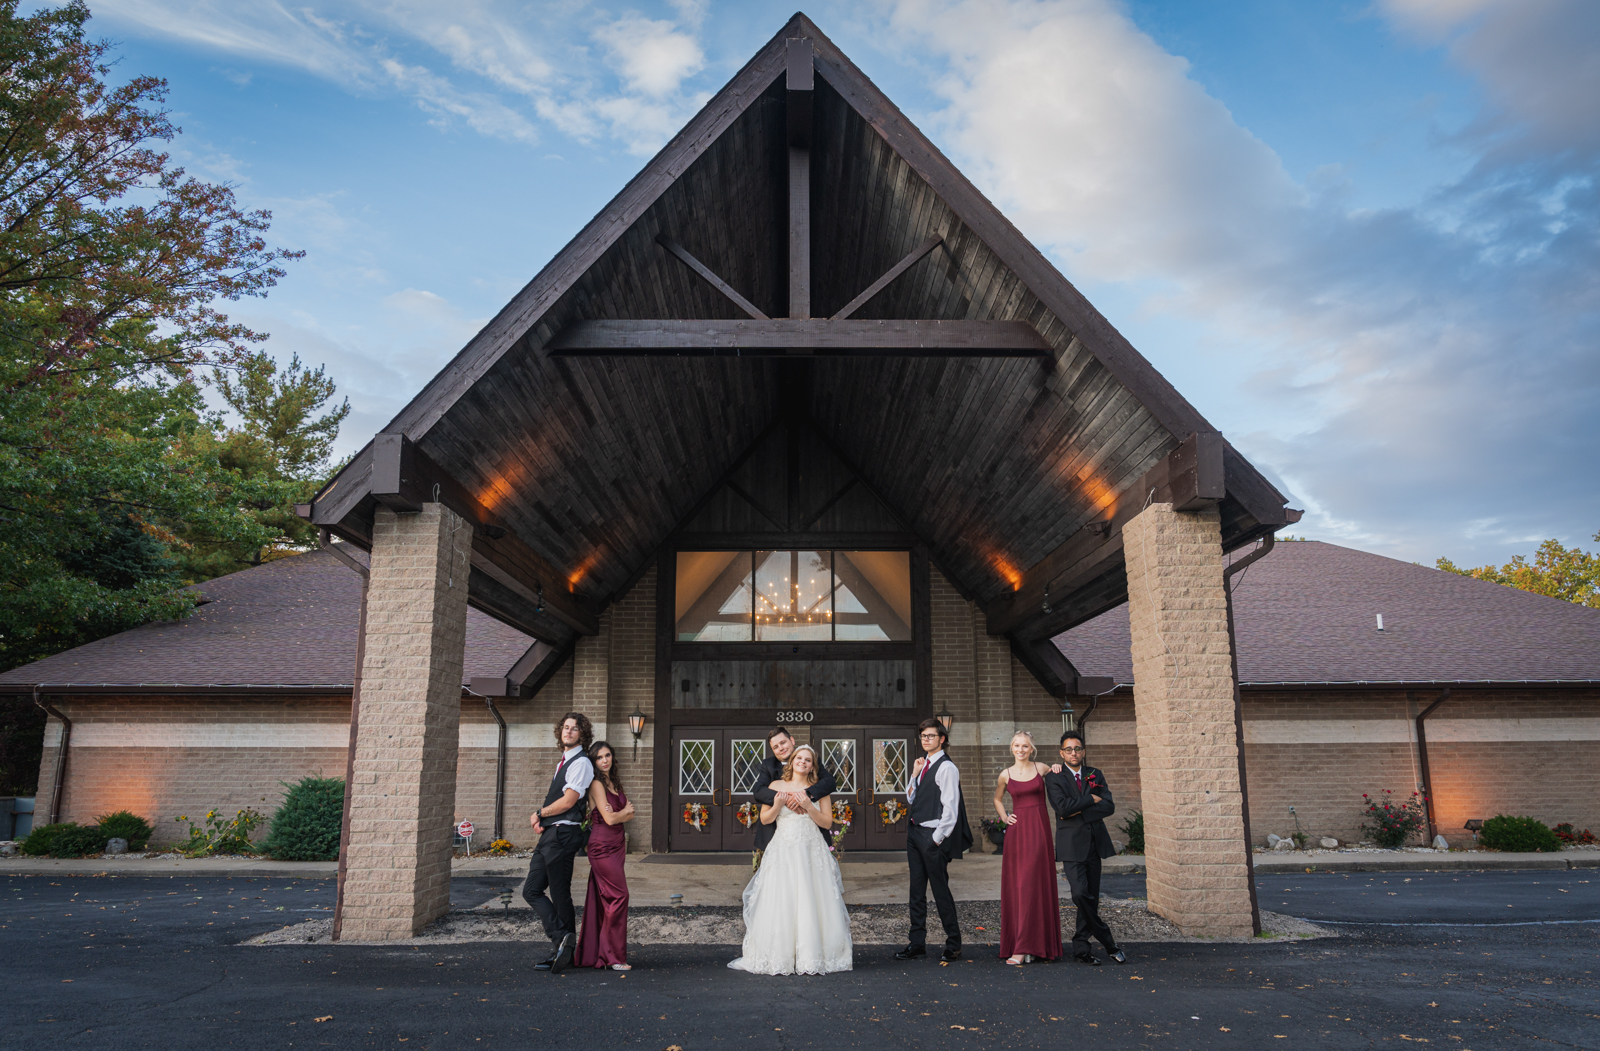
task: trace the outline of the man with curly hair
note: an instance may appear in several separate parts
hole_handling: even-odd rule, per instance
[[[539,916],[553,947],[551,957],[535,966],[558,974],[572,963],[576,941],[575,910],[570,892],[575,856],[583,844],[582,824],[585,818],[587,793],[594,778],[594,766],[586,753],[593,741],[593,723],[580,712],[568,712],[554,729],[562,756],[552,778],[543,804],[530,818],[533,830],[541,835],[521,894]]]

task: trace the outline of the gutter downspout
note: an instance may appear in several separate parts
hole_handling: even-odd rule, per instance
[[[358,621],[358,637],[353,679],[349,739],[343,808],[338,860],[335,913],[331,938],[338,942],[341,933],[350,837],[353,777],[359,722],[360,698],[364,658],[370,575],[368,569],[355,559],[329,542],[329,534],[325,528],[319,531],[320,548],[334,555],[360,575],[362,582],[362,596]]]
[[[503,822],[508,739],[508,725],[491,697],[484,695],[483,700],[498,725],[497,760],[496,765],[493,840],[503,839]]]
[[[40,687],[36,684],[33,690],[33,699],[35,704],[49,715],[60,721],[63,727],[61,740],[58,749],[58,754],[50,805],[48,823],[54,824],[59,821],[60,809],[72,722],[53,705],[40,698]]]
[[[1424,725],[1426,718],[1451,695],[1451,688],[1446,688],[1436,700],[1416,716],[1415,723],[1420,771],[1427,828],[1427,843],[1431,846],[1437,834],[1434,805],[1434,795],[1432,787]]]
[[[1233,700],[1238,776],[1241,793],[1241,811],[1244,839],[1244,852],[1252,916],[1253,933],[1258,937],[1262,931],[1253,855],[1253,849],[1246,769],[1244,731],[1242,713],[1242,695],[1239,683],[1238,650],[1235,622],[1232,576],[1271,552],[1275,543],[1275,534],[1268,533],[1259,549],[1225,568],[1224,575],[1227,625],[1230,643],[1233,684]]]

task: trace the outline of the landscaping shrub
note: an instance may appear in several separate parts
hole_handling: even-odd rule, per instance
[[[153,828],[145,819],[127,810],[122,810],[101,816],[97,820],[99,829],[108,840],[112,838],[121,838],[127,840],[129,851],[143,851],[153,833]]]
[[[1125,849],[1126,854],[1145,854],[1144,819],[1142,811],[1133,811],[1128,819],[1121,824],[1121,829],[1128,837],[1127,845]]]
[[[55,837],[63,831],[78,827],[73,821],[35,826],[20,847],[22,853],[31,856],[44,856],[50,854]]]
[[[1560,823],[1553,827],[1552,832],[1563,845],[1584,846],[1592,846],[1600,841],[1589,829],[1585,829],[1580,832],[1575,830],[1572,823]]]
[[[52,840],[50,854],[55,857],[72,858],[103,853],[108,838],[98,826],[75,826],[61,830]]]
[[[336,860],[338,856],[344,798],[344,781],[340,778],[320,778],[308,776],[288,788],[283,803],[273,815],[269,834],[261,849],[273,858],[283,860]]]
[[[1368,821],[1361,826],[1380,847],[1392,849],[1402,846],[1410,837],[1423,829],[1426,823],[1423,797],[1414,791],[1404,803],[1396,803],[1392,798],[1393,792],[1385,789],[1382,800],[1375,800],[1367,794],[1362,794],[1367,806],[1365,816]]]
[[[190,821],[185,814],[177,817],[175,821],[189,823],[189,838],[176,848],[188,857],[254,853],[254,848],[249,837],[264,817],[252,808],[240,809],[233,818],[223,817],[213,810],[207,813],[202,826]]]
[[[1560,850],[1560,842],[1554,832],[1540,821],[1532,818],[1499,815],[1486,821],[1479,835],[1479,840],[1482,845],[1492,849],[1509,852],[1552,852]]]

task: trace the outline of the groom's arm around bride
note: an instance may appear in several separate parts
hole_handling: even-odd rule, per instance
[[[783,780],[783,768],[794,752],[796,745],[793,737],[786,728],[779,726],[769,731],[767,742],[770,754],[762,761],[757,774],[757,785],[751,793],[757,803],[764,807],[775,805],[778,795],[772,785]],[[818,768],[818,780],[805,793],[813,803],[834,793],[836,786],[835,777],[824,768]],[[775,830],[775,825],[762,822],[756,827],[753,847],[756,852],[764,851],[771,840]],[[800,802],[785,795],[792,810],[803,812]],[[831,843],[828,830],[822,828],[821,833],[825,842]]]

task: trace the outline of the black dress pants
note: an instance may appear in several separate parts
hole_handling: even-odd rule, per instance
[[[910,911],[910,944],[926,945],[927,893],[930,885],[937,910],[945,932],[947,946],[959,947],[962,940],[954,901],[949,887],[947,867],[948,859],[942,846],[934,843],[931,829],[913,824],[907,835],[907,854],[910,877],[909,907]]]
[[[530,862],[529,874],[522,890],[522,896],[538,915],[549,938],[556,945],[566,934],[576,934],[575,917],[571,886],[575,857],[582,844],[582,831],[575,825],[552,825],[544,830]]]
[[[1102,866],[1102,859],[1092,852],[1086,861],[1063,861],[1063,870],[1069,886],[1072,901],[1077,910],[1077,919],[1071,949],[1074,956],[1090,952],[1090,936],[1096,937],[1109,952],[1116,952],[1115,938],[1098,913]]]

